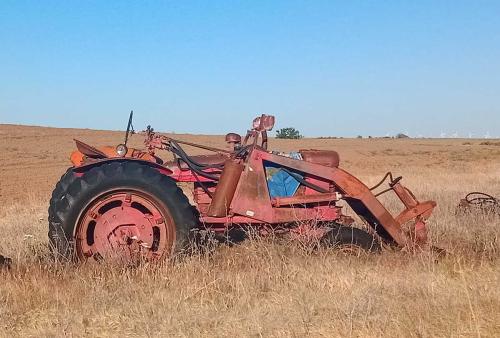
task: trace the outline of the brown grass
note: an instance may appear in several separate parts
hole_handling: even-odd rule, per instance
[[[432,243],[450,251],[450,256],[439,258],[429,252],[416,253],[389,251],[374,256],[346,257],[331,250],[311,251],[297,244],[270,238],[257,238],[233,248],[219,247],[211,253],[186,257],[178,262],[132,269],[109,266],[55,264],[48,255],[46,209],[51,189],[68,164],[66,159],[72,146],[71,136],[97,144],[115,143],[121,139],[121,133],[0,126],[0,199],[0,227],[4,235],[0,242],[0,252],[14,258],[16,264],[11,271],[0,273],[0,336],[20,336],[325,336],[398,336],[402,337],[467,336],[500,336],[500,217],[455,216],[454,211],[459,199],[468,191],[477,190],[500,196],[500,155],[495,147],[485,147],[476,142],[463,146],[464,140],[425,140],[343,139],[284,141],[272,140],[272,148],[286,150],[304,148],[337,149],[341,154],[344,168],[356,174],[369,185],[375,183],[387,169],[405,176],[404,182],[422,199],[435,199],[439,205],[430,222]],[[222,145],[217,137],[179,135],[183,138],[215,145]],[[397,208],[393,197],[383,200],[392,209]]]

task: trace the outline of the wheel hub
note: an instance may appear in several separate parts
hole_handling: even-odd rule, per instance
[[[173,244],[173,232],[167,224],[161,210],[152,199],[135,192],[114,192],[92,202],[79,223],[77,231],[77,253],[79,257],[111,258],[129,261],[134,261],[141,258],[152,259],[160,257],[168,246],[168,242]]]

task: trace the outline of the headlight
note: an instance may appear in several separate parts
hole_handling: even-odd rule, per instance
[[[124,157],[127,154],[128,150],[127,146],[123,144],[119,144],[116,148],[116,152],[120,157]]]

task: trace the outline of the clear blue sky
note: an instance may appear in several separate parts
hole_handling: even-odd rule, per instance
[[[407,132],[412,135],[437,136],[442,132],[451,133],[500,136],[500,1],[175,1],[42,1],[0,0],[0,123],[11,123],[108,129],[123,129],[129,110],[135,109],[137,130],[150,123],[161,131],[221,134],[231,130],[244,132],[255,115],[264,113],[277,115],[277,127],[294,126],[307,136],[333,135],[350,136]]]

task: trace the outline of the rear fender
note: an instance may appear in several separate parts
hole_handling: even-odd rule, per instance
[[[70,157],[71,161],[76,168],[97,161],[101,161],[107,159],[127,159],[132,158],[159,164],[164,164],[161,159],[142,150],[133,148],[128,148],[127,153],[121,156],[117,153],[116,147],[112,146],[104,146],[97,148],[83,142],[75,139],[77,150],[73,151]]]
[[[73,172],[78,175],[82,175],[86,172],[95,167],[101,166],[101,165],[114,162],[133,162],[145,165],[154,168],[164,175],[169,176],[173,175],[173,171],[160,164],[145,160],[132,158],[106,158],[108,159],[97,160],[91,163],[86,164],[79,166],[73,168]]]

